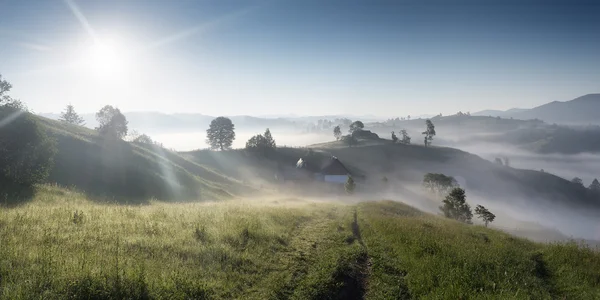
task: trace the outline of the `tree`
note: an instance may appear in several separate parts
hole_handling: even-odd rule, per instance
[[[348,178],[345,184],[345,191],[349,194],[353,194],[355,190],[356,186],[356,185],[352,177],[350,176],[348,176]]]
[[[334,136],[336,139],[337,140],[341,140],[339,139],[343,136],[342,135],[341,129],[339,125],[337,125],[336,127],[335,125],[333,132]]]
[[[20,111],[26,111],[27,109],[25,105],[20,101],[9,96],[8,93],[12,88],[12,85],[7,81],[2,79],[2,75],[0,73],[0,106],[5,107],[10,107]]]
[[[451,176],[447,176],[443,174],[439,173],[428,173],[424,175],[423,184],[424,187],[429,190],[433,193],[437,193],[439,195],[444,195],[450,190],[454,188],[459,186],[456,180]]]
[[[121,139],[127,135],[128,127],[127,128],[128,122],[125,117],[118,108],[115,108],[109,105],[105,105],[101,110],[96,113],[96,119],[100,125],[96,129],[101,135],[105,137],[117,139]]]
[[[401,142],[404,144],[409,144],[411,143],[411,139],[406,130],[404,129],[402,129],[400,133],[401,133],[402,137]]]
[[[590,185],[589,188],[590,191],[596,194],[600,194],[600,181],[599,183],[598,179],[594,179]]]
[[[264,133],[265,141],[267,148],[274,149],[276,149],[276,143],[272,136],[270,131],[269,128],[267,128]]]
[[[363,122],[359,121],[356,121],[351,124],[350,123],[349,129],[349,133],[352,133],[359,130],[363,130],[364,129],[364,125]]]
[[[572,179],[571,182],[578,185],[582,187],[584,187],[583,180],[580,178],[576,177]]]
[[[485,224],[486,228],[488,225],[488,223],[490,223],[494,221],[495,217],[496,216],[483,206],[481,205],[477,205],[476,209],[475,207],[475,212],[478,216],[478,218],[482,219]]]
[[[424,138],[424,142],[425,146],[426,146],[430,145],[432,141],[434,136],[436,135],[435,128],[434,124],[431,122],[432,121],[428,119],[424,122],[426,122],[426,131],[425,131],[421,134],[425,135]]]
[[[47,136],[46,132],[38,122],[34,116],[27,112],[18,109],[8,104],[0,106],[0,120],[4,121],[9,120],[9,122],[3,122],[0,132],[0,193],[7,197],[6,200],[13,200],[24,192],[30,192],[34,184],[44,182],[53,166],[53,160],[56,153],[56,144],[55,140]]]
[[[501,166],[502,166],[504,165],[502,160],[499,158],[495,158],[495,163]]]
[[[7,93],[11,90],[12,86],[8,81],[2,79],[2,75],[0,73],[0,105],[4,105],[10,102],[11,102],[12,98]]]
[[[207,130],[207,142],[211,147],[211,149],[216,150],[218,149],[222,151],[226,149],[230,149],[232,144],[235,139],[234,125],[230,119],[222,116],[220,116],[211,121],[209,128]]]
[[[60,118],[61,121],[71,124],[83,126],[85,123],[84,119],[77,114],[74,109],[74,105],[68,104],[64,112],[61,113]]]
[[[263,135],[259,134],[252,137],[247,141],[246,145],[246,149],[252,152],[259,153],[264,155],[269,154],[276,150],[276,144],[271,135],[271,134],[268,128]]]
[[[466,195],[464,189],[458,187],[453,189],[446,197],[443,201],[443,205],[439,207],[443,213],[445,217],[454,219],[464,223],[471,224],[472,216],[470,205],[466,201]]]
[[[504,165],[508,167],[510,167],[510,161],[508,157],[504,157],[503,159],[504,161]]]
[[[350,134],[342,137],[343,142],[347,144],[350,148],[351,147],[358,144],[358,140],[354,135]]]
[[[151,138],[151,137],[145,134],[141,134],[133,140],[134,143],[145,144],[154,144],[154,142]]]
[[[391,133],[391,138],[393,142],[393,143],[397,143],[398,142],[398,138],[393,130]]]

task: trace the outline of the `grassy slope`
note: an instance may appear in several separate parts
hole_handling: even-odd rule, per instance
[[[543,245],[515,238],[503,233],[477,226],[469,226],[421,213],[407,206],[392,202],[377,202],[354,205],[305,201],[298,199],[251,199],[220,202],[175,204],[159,202],[140,206],[125,206],[100,204],[87,200],[84,195],[51,186],[41,186],[36,198],[29,203],[15,208],[0,208],[0,299],[70,299],[94,298],[231,299],[352,299],[364,296],[368,299],[427,298],[546,298],[561,296],[571,299],[591,299],[600,297],[600,254],[574,245]],[[74,217],[76,211],[84,217]]]
[[[238,181],[217,173],[203,166],[185,159],[173,152],[157,146],[134,144],[121,141],[115,142],[108,142],[99,137],[95,131],[79,126],[75,126],[40,117],[40,122],[57,141],[59,150],[55,160],[55,166],[50,175],[49,182],[67,186],[74,186],[94,197],[109,198],[121,202],[144,202],[151,198],[163,200],[189,200],[222,198],[232,196],[229,194],[249,190]]]

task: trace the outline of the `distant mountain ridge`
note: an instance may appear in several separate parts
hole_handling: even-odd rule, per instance
[[[555,101],[529,109],[511,109],[506,111],[496,110],[486,110],[475,113],[472,115],[487,116],[499,116],[505,118],[511,118],[528,120],[529,119],[539,119],[549,123],[554,123],[572,125],[577,125],[600,124],[600,93],[595,93],[586,95],[567,101]]]

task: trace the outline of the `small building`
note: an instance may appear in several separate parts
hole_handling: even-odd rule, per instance
[[[303,182],[323,182],[337,184],[344,184],[352,174],[339,160],[336,156],[332,156],[329,160],[319,166],[313,163],[308,162],[302,158],[298,160],[295,166],[280,166],[279,171],[279,178],[284,181]]]
[[[343,184],[347,182],[348,177],[352,175],[350,171],[341,163],[337,157],[332,156],[329,162],[324,165],[321,169],[316,175],[316,179],[319,180],[330,183],[338,183]]]

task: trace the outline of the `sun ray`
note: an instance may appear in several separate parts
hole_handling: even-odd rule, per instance
[[[85,16],[73,1],[74,0],[64,0],[65,4],[68,6],[71,11],[81,24],[84,29],[85,29],[92,39],[96,42],[98,41],[97,35]]]

